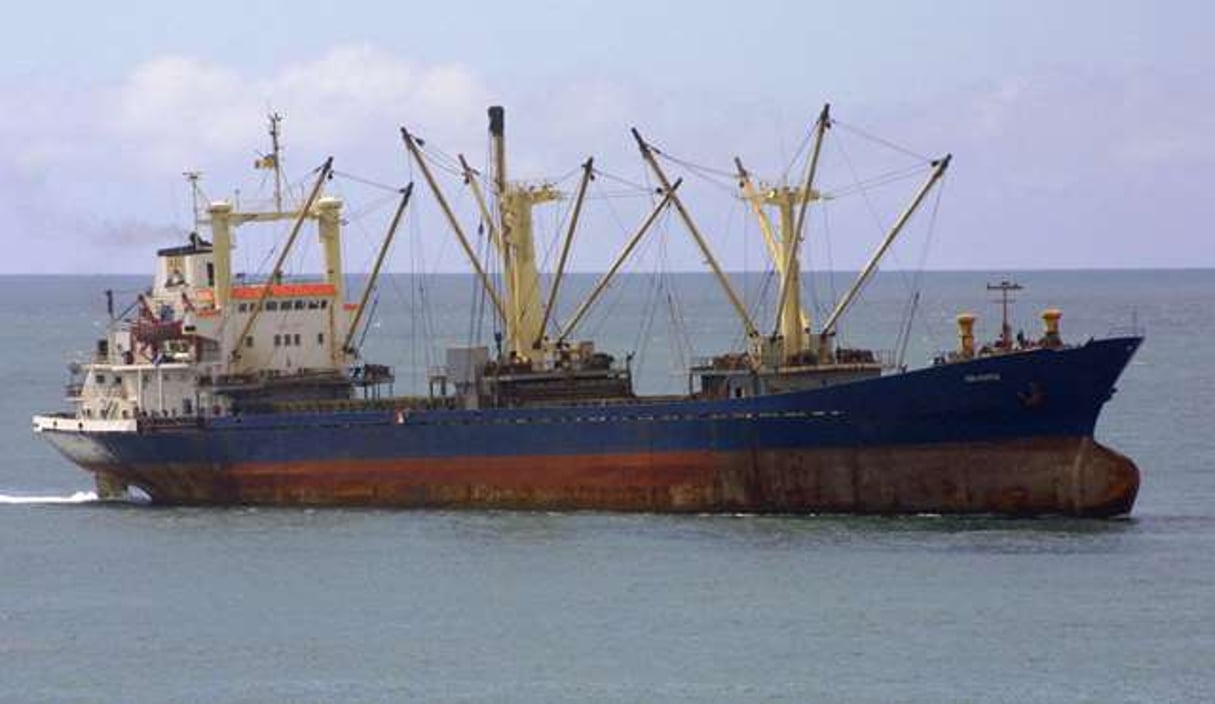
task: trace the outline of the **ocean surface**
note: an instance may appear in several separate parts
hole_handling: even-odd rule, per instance
[[[1215,271],[1019,272],[1014,326],[1036,336],[1039,309],[1062,308],[1064,338],[1075,341],[1137,327],[1148,336],[1103,414],[1097,437],[1138,461],[1144,481],[1133,515],[1127,520],[694,516],[373,510],[183,509],[93,502],[91,480],[32,436],[30,415],[61,408],[66,362],[87,352],[104,327],[104,288],[126,303],[146,281],[141,277],[0,277],[0,449],[0,702],[383,702],[1215,702],[1215,367],[1210,359],[1215,321]],[[642,391],[678,391],[687,360],[741,344],[740,326],[709,275],[682,274],[656,278],[637,274],[619,281],[581,331],[602,349],[632,358]],[[493,341],[491,322],[471,320],[472,282],[468,276],[396,276],[383,282],[364,349],[367,358],[396,365],[398,393],[425,390],[425,368],[441,363],[444,345]],[[977,311],[984,338],[998,331],[999,307],[983,287],[1006,273],[902,273],[880,274],[842,330],[846,342],[898,352],[910,291],[922,290],[903,357],[914,368],[954,344],[953,314]],[[749,305],[772,297],[762,274],[740,279]],[[820,276],[814,298],[826,300],[847,284]],[[570,280],[571,306],[594,279],[583,274]],[[765,330],[772,316],[757,304]]]

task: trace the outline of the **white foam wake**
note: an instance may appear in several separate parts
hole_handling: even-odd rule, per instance
[[[97,494],[92,491],[78,491],[68,496],[24,495],[0,494],[0,505],[54,504],[76,504],[97,501]]]

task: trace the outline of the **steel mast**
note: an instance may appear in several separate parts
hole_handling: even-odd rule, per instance
[[[561,199],[562,195],[551,184],[528,185],[507,180],[504,126],[504,107],[492,105],[488,110],[492,157],[491,181],[494,191],[500,246],[506,284],[507,340],[510,352],[521,361],[530,361],[543,354],[543,344],[545,317],[534,243],[532,209],[536,205]]]
[[[809,348],[810,319],[801,304],[800,264],[799,250],[803,234],[806,208],[811,201],[820,199],[820,195],[813,187],[823,139],[830,122],[829,105],[824,107],[816,122],[813,146],[804,182],[800,187],[774,186],[761,191],[756,188],[740,158],[735,157],[740,189],[758,220],[761,232],[781,282],[777,310],[777,334],[781,340],[783,360],[799,362]],[[764,206],[776,206],[779,216],[779,237],[774,231]]]
[[[282,212],[282,178],[281,149],[279,140],[280,134],[280,130],[279,125],[283,118],[279,113],[273,113],[270,117],[270,134],[272,141],[272,152],[275,181],[274,195],[276,212]]]

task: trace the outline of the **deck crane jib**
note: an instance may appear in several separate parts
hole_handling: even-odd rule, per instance
[[[801,244],[804,238],[805,218],[808,206],[822,197],[814,186],[824,135],[830,126],[829,105],[825,105],[815,125],[813,145],[803,182],[796,187],[784,182],[756,187],[740,156],[734,159],[742,194],[756,216],[768,251],[779,278],[779,291],[776,310],[777,325],[771,339],[776,342],[773,354],[779,366],[802,366],[816,363],[818,353],[810,344],[811,321],[801,302]],[[775,208],[778,214],[779,233],[774,233],[765,207]]]
[[[492,282],[489,268],[476,253],[457,216],[441,189],[423,151],[423,143],[403,127],[402,134],[408,151],[419,168],[489,297],[503,325],[506,348],[502,352],[514,367],[542,366],[546,356],[544,327],[551,317],[541,284],[537,262],[532,212],[536,206],[562,199],[564,195],[548,182],[532,183],[508,180],[505,138],[505,113],[500,106],[489,108],[489,133],[492,157],[491,163],[489,198],[481,187],[480,175],[462,154],[458,156],[462,176],[476,203],[481,224],[488,229],[489,237],[501,266],[501,289]],[[581,208],[584,185],[580,190],[574,209]],[[584,171],[589,178],[589,167]]]
[[[692,369],[693,387],[698,380],[703,394],[734,396],[820,386],[881,375],[884,368],[877,353],[867,350],[836,348],[835,337],[839,322],[873,274],[885,254],[949,165],[949,156],[929,162],[930,174],[888,231],[855,282],[826,315],[817,331],[809,309],[802,303],[803,263],[809,209],[836,196],[819,190],[818,179],[825,138],[835,123],[828,103],[822,108],[804,145],[806,155],[798,182],[792,185],[786,177],[772,180],[758,179],[736,155],[733,174],[741,196],[758,223],[765,249],[778,282],[775,298],[775,319],[770,335],[757,329],[682,203],[676,197],[675,205],[740,317],[749,342],[747,354],[723,353]],[[709,167],[700,167],[661,152],[633,130],[643,158],[660,183],[670,183],[657,158],[681,164],[699,174],[725,174]],[[898,171],[899,179],[911,171]],[[883,175],[883,183],[894,179]]]
[[[489,260],[478,255],[459,217],[439,184],[425,142],[404,127],[401,132],[408,154],[419,169],[492,305],[504,332],[494,356],[484,345],[448,349],[446,365],[430,385],[445,389],[450,381],[467,404],[492,403],[522,406],[540,399],[560,396],[633,397],[631,370],[617,365],[613,356],[597,351],[594,342],[571,337],[618,269],[673,198],[674,186],[660,194],[659,202],[639,226],[612,271],[599,282],[567,321],[558,320],[557,309],[572,247],[590,184],[596,175],[593,158],[586,158],[570,205],[556,263],[545,288],[538,263],[533,209],[568,197],[548,181],[526,181],[509,178],[506,146],[505,111],[500,105],[488,108],[490,164],[485,178],[462,153],[456,156],[457,170],[476,207],[479,224],[485,229],[499,271],[491,271]]]

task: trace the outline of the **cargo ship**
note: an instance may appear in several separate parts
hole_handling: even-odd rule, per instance
[[[538,271],[532,208],[563,197],[551,184],[510,180],[507,175],[504,111],[489,108],[489,167],[483,176],[462,156],[444,165],[462,175],[500,269],[490,272],[444,193],[423,140],[402,127],[402,143],[465,255],[501,330],[492,343],[449,348],[425,395],[396,395],[392,368],[363,361],[357,341],[368,323],[368,301],[415,186],[404,187],[362,294],[348,300],[342,268],[343,202],[324,193],[332,158],[312,172],[311,187],[288,199],[282,194],[278,117],[271,118],[272,149],[257,165],[274,170],[274,203],[266,209],[239,209],[232,201],[207,202],[185,244],[158,250],[154,283],[124,314],[115,315],[89,360],[73,365],[68,410],[34,416],[33,431],[94,477],[102,498],[123,498],[136,490],[158,505],[297,505],[724,513],[958,514],[1120,516],[1132,511],[1140,476],[1133,461],[1093,439],[1098,416],[1143,337],[1137,332],[1072,345],[1062,340],[1059,310],[1043,311],[1041,336],[1012,335],[1006,307],[999,337],[986,345],[976,341],[976,315],[959,314],[957,345],[918,369],[884,362],[875,352],[838,345],[837,328],[901,231],[946,172],[951,157],[929,160],[923,181],[850,288],[817,326],[801,303],[800,252],[808,207],[822,197],[815,179],[822,143],[834,120],[825,106],[808,136],[804,174],[795,185],[757,183],[736,159],[738,192],[758,221],[779,287],[772,333],[763,332],[711,250],[656,149],[635,128],[631,134],[656,185],[649,210],[605,273],[564,323],[554,313],[589,182],[598,174],[592,158],[583,163],[555,269],[544,278]],[[635,391],[630,358],[622,361],[573,334],[657,218],[666,212],[684,224],[740,321],[746,348],[723,352],[689,367],[687,393],[649,396]],[[232,255],[236,227],[271,222],[291,225],[268,274],[258,281],[233,276]],[[283,265],[305,228],[316,230],[325,270],[312,278],[285,277]],[[997,284],[1004,297],[1017,285]]]

